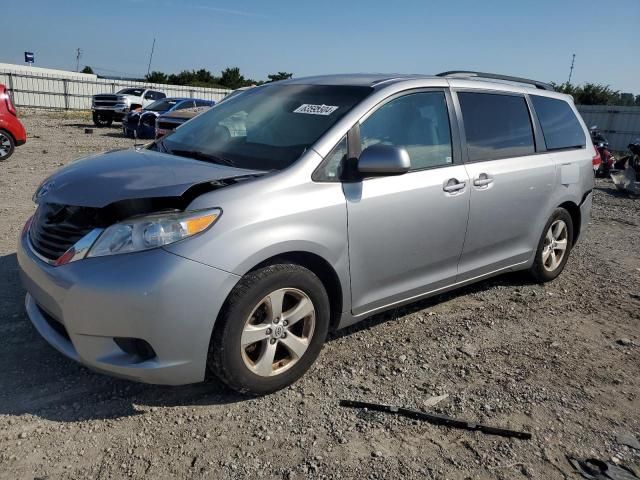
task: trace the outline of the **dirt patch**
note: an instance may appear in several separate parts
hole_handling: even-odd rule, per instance
[[[63,357],[41,339],[25,316],[15,254],[16,240],[24,222],[34,209],[30,196],[47,174],[76,158],[98,151],[132,146],[133,141],[118,137],[119,128],[97,129],[90,136],[82,132],[91,125],[86,117],[32,114],[22,117],[30,138],[6,163],[0,163],[0,398],[0,478],[273,478],[447,478],[451,479],[576,478],[564,457],[566,452],[639,464],[640,453],[615,441],[618,434],[640,432],[640,202],[617,193],[610,181],[597,181],[592,222],[570,259],[564,273],[555,281],[541,287],[521,275],[505,275],[450,294],[379,315],[338,334],[328,342],[317,364],[302,380],[289,389],[264,398],[247,400],[213,383],[173,388],[137,384],[96,374]],[[512,440],[429,425],[384,414],[365,413],[336,406],[341,397],[421,408],[428,397],[449,394],[433,411],[533,432],[532,441]]]

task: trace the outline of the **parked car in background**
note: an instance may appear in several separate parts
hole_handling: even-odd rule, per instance
[[[171,132],[187,121],[208,110],[212,106],[202,106],[172,111],[158,116],[155,121],[155,139],[159,138]]]
[[[4,84],[0,84],[0,161],[6,160],[14,153],[15,147],[26,143],[26,130],[20,121],[17,117],[17,113],[7,89]]]
[[[166,94],[160,91],[142,88],[126,88],[119,91],[115,94],[100,94],[93,96],[92,103],[92,115],[94,124],[99,127],[110,126],[113,121],[121,121],[124,116],[130,111],[146,107],[158,100],[165,98]]]
[[[256,86],[248,86],[246,87],[242,87],[234,90],[227,94],[220,102],[226,101],[230,99],[235,97],[240,94],[255,87]]]
[[[122,126],[124,135],[131,138],[135,137],[143,139],[151,139],[155,138],[155,133],[156,119],[163,113],[178,111],[198,107],[204,107],[208,108],[214,105],[214,101],[200,99],[186,98],[164,98],[153,103],[145,108],[130,112],[124,117]]]
[[[570,96],[553,91],[550,85],[526,79],[474,72],[446,72],[436,76],[361,74],[301,78],[264,85],[220,103],[146,148],[114,151],[70,163],[46,179],[33,195],[38,208],[22,230],[16,255],[26,292],[26,313],[42,336],[65,355],[98,371],[149,383],[180,384],[202,381],[211,373],[240,393],[271,393],[296,381],[315,361],[330,330],[347,327],[374,314],[507,272],[525,270],[538,282],[550,282],[563,272],[571,251],[589,223],[592,202],[594,146]]]

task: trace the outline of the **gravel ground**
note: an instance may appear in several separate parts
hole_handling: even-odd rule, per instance
[[[22,118],[29,133],[28,143],[0,168],[0,478],[361,478],[536,479],[577,478],[564,457],[568,453],[640,465],[640,453],[616,440],[620,434],[640,435],[640,200],[618,195],[609,181],[597,181],[592,223],[573,253],[563,274],[549,285],[532,284],[522,275],[507,275],[375,317],[331,337],[314,368],[293,387],[264,398],[243,398],[214,383],[172,388],[141,385],[96,374],[63,357],[41,339],[24,314],[15,253],[16,237],[33,208],[30,196],[45,176],[61,165],[88,153],[131,145],[115,127],[84,135],[83,127],[90,126],[88,116],[25,112]],[[509,439],[425,424],[388,415],[340,408],[336,403],[342,398],[376,401],[424,409],[427,398],[447,394],[431,411],[533,432],[532,441]]]

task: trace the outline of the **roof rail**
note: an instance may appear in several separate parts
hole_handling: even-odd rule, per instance
[[[532,85],[539,89],[544,90],[555,91],[554,87],[550,84],[534,80],[519,77],[473,71],[455,70],[453,71],[448,71],[437,74],[440,77],[473,77],[500,80]]]

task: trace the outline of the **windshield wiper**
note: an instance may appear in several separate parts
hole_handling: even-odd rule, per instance
[[[232,160],[216,155],[194,150],[183,150],[177,149],[175,150],[168,150],[168,154],[169,153],[176,155],[194,159],[207,161],[228,166],[235,167],[235,164]]]

